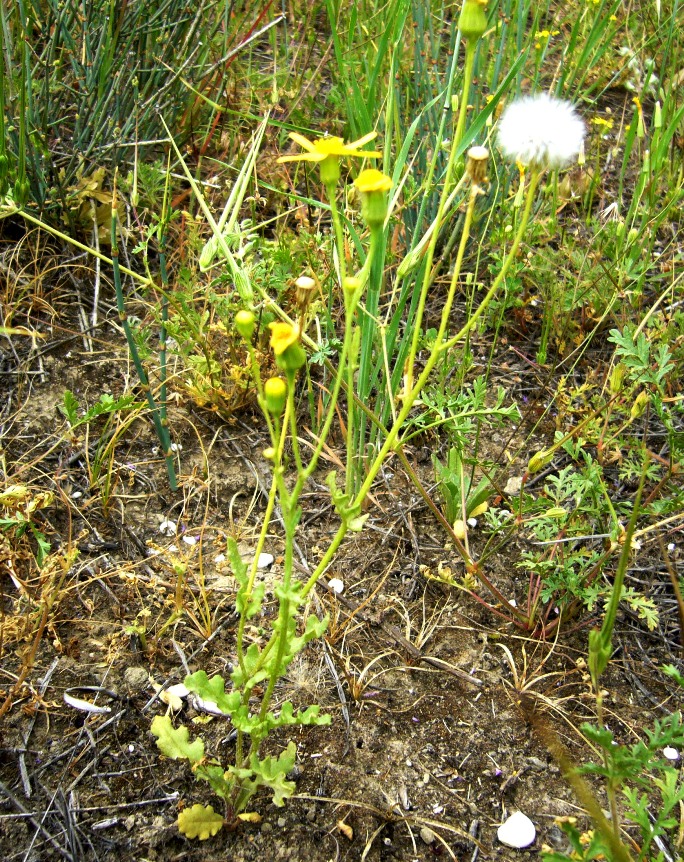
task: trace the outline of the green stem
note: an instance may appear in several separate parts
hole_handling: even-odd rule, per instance
[[[490,304],[491,300],[503,282],[515,258],[528,224],[535,193],[543,172],[535,169],[531,174],[522,217],[512,244],[504,261],[502,268],[478,308],[458,333],[450,339],[437,347],[440,352],[448,350],[460,341],[471,329]]]
[[[475,312],[454,338],[442,342],[448,323],[452,304],[460,273],[460,268],[470,229],[476,196],[475,189],[471,190],[471,195],[466,212],[463,231],[448,296],[443,309],[439,332],[435,341],[435,345],[418,380],[404,399],[402,408],[387,435],[385,442],[371,465],[365,480],[354,500],[354,505],[360,505],[368,493],[376,476],[389,452],[395,447],[402,427],[423,387],[444,350],[458,343],[474,326],[476,322],[486,309],[503,280],[516,254],[531,213],[534,194],[541,176],[541,171],[535,171],[532,175],[527,193],[527,199],[522,219],[515,238],[497,278]],[[338,529],[327,551],[306,583],[302,595],[307,595],[331,562],[347,531],[344,521]]]
[[[260,721],[264,721],[267,713],[275,686],[283,671],[282,666],[284,657],[293,633],[290,626],[291,606],[290,594],[292,577],[294,536],[297,518],[296,513],[297,504],[294,495],[288,495],[283,486],[282,491],[286,498],[282,501],[283,517],[285,528],[285,548],[283,578],[281,587],[282,591],[282,597],[280,603],[277,627],[273,637],[277,637],[277,650],[271,665],[271,670],[266,691],[262,697],[259,715]],[[253,737],[251,748],[252,752],[257,751],[261,740]]]
[[[377,226],[371,229],[370,246],[363,266],[357,277],[361,283],[356,293],[347,300],[352,312],[351,319],[353,327],[353,313],[357,310],[360,297],[368,279],[371,279],[366,292],[365,315],[359,324],[360,332],[356,337],[352,336],[352,346],[347,367],[347,450],[345,486],[346,493],[351,495],[355,489],[356,478],[359,474],[364,450],[366,422],[365,415],[360,415],[357,423],[356,399],[352,396],[356,389],[362,400],[368,397],[367,383],[366,378],[370,371],[370,362],[375,341],[376,318],[382,286],[382,260],[378,253],[383,247],[384,229]],[[358,387],[354,387],[354,378],[358,370]],[[355,440],[357,424],[359,439]],[[377,259],[380,267],[372,265]]]
[[[276,444],[276,455],[274,461],[274,470],[266,508],[262,520],[262,524],[253,559],[250,568],[246,593],[245,607],[249,604],[257,571],[258,559],[263,549],[270,525],[275,505],[278,483],[276,476],[280,468],[281,460],[288,427],[288,423],[284,421],[280,430],[280,438]],[[240,668],[245,674],[244,653],[244,633],[246,622],[246,616],[242,614],[239,620],[236,641],[236,654]],[[276,434],[278,429],[274,429],[274,435]]]
[[[329,202],[334,230],[336,247],[337,246],[341,285],[343,288],[346,275],[345,247],[341,219],[336,200],[336,184],[326,186],[326,191]]]

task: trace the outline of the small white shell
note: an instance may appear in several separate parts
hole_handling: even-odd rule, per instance
[[[169,519],[164,519],[160,524],[158,529],[160,533],[167,537],[173,537],[176,533],[177,526],[175,522]]]
[[[273,555],[268,553],[260,553],[257,562],[257,569],[267,569],[273,564],[275,559]]]
[[[663,750],[663,756],[667,759],[672,761],[676,761],[680,758],[680,754],[678,750],[671,746],[666,746]]]
[[[341,594],[344,590],[345,586],[343,581],[338,578],[331,578],[328,582],[328,588],[337,594]]]
[[[518,811],[511,815],[504,823],[500,825],[497,831],[497,837],[499,841],[507,846],[517,849],[521,849],[529,846],[534,842],[536,835],[536,830],[534,825],[530,819],[522,812]]]

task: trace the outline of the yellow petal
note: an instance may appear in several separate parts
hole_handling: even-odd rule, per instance
[[[303,136],[295,132],[290,132],[289,137],[295,142],[310,152],[315,152],[315,145],[310,141]]]
[[[352,142],[347,145],[350,149],[357,149],[361,147],[370,141],[374,139],[377,135],[377,131],[372,131],[356,141]]]
[[[305,153],[281,156],[277,159],[277,163],[282,163],[302,161],[311,161],[316,162],[321,161],[327,156],[316,152],[308,152]]]

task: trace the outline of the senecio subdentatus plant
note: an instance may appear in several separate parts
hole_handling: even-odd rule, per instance
[[[501,270],[468,320],[457,333],[449,333],[450,314],[459,283],[476,201],[486,187],[489,150],[482,145],[470,148],[463,168],[457,149],[464,132],[467,98],[461,99],[438,208],[438,219],[424,251],[433,256],[447,199],[459,181],[467,188],[462,232],[436,338],[427,358],[416,367],[417,339],[411,347],[395,416],[358,489],[349,475],[356,408],[352,397],[340,398],[346,390],[353,393],[366,288],[374,257],[381,253],[385,225],[391,213],[392,179],[373,167],[361,170],[354,182],[360,198],[362,215],[369,232],[368,252],[363,266],[357,272],[347,272],[344,228],[337,201],[342,160],[380,159],[381,152],[362,149],[377,136],[373,131],[351,144],[332,136],[310,141],[297,133],[290,136],[304,152],[282,157],[281,161],[316,162],[331,212],[339,282],[344,304],[344,326],[335,374],[318,439],[308,455],[300,448],[295,392],[298,375],[308,359],[305,351],[308,300],[316,285],[308,275],[296,279],[298,319],[292,320],[277,310],[282,319],[270,325],[270,344],[279,373],[263,381],[254,345],[255,313],[248,307],[236,314],[235,327],[247,346],[252,376],[271,442],[263,454],[271,466],[271,487],[256,550],[250,565],[242,561],[235,541],[228,539],[228,555],[237,584],[236,607],[239,617],[229,684],[219,675],[209,678],[203,669],[186,677],[184,686],[231,721],[235,736],[234,761],[228,764],[207,754],[201,737],[190,742],[188,728],[176,725],[169,715],[155,717],[152,727],[159,749],[168,757],[189,760],[196,778],[204,780],[225,803],[223,814],[199,803],[180,812],[177,826],[189,837],[209,838],[225,826],[234,827],[242,820],[258,820],[248,808],[255,793],[265,787],[278,807],[294,792],[294,782],[288,778],[297,758],[294,740],[277,755],[264,756],[261,748],[273,730],[298,725],[325,725],[331,721],[315,704],[297,712],[288,700],[273,708],[276,686],[297,654],[313,639],[323,637],[328,621],[313,614],[307,602],[320,577],[326,572],[347,533],[362,531],[366,517],[361,508],[384,461],[402,445],[402,430],[436,364],[446,351],[462,343],[500,288],[525,234],[539,182],[545,171],[566,164],[581,151],[584,126],[571,105],[545,95],[527,97],[509,105],[499,123],[499,146],[504,156],[519,166],[521,181],[519,196],[521,215]],[[329,472],[326,482],[340,524],[316,568],[303,576],[295,570],[293,549],[301,512],[302,493],[318,465],[335,416],[345,403],[348,457],[344,477]],[[279,608],[269,627],[262,609],[265,584],[257,582],[257,564],[278,503],[285,532],[282,572],[273,589]],[[459,25],[466,47],[464,94],[469,92],[475,49],[486,28],[485,6],[478,0],[465,0]],[[246,626],[259,615],[263,641],[247,641]],[[430,284],[426,277],[418,304],[422,313]]]

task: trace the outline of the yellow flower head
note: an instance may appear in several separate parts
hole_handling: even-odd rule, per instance
[[[274,322],[269,325],[271,331],[270,346],[273,350],[276,356],[280,356],[289,347],[298,342],[300,334],[299,327],[285,322]]]
[[[392,180],[386,175],[376,169],[366,169],[360,173],[358,177],[354,180],[354,184],[361,193],[382,192],[389,191],[392,186]]]
[[[349,144],[345,144],[342,138],[326,136],[312,141],[295,132],[290,132],[289,137],[304,149],[304,153],[283,156],[278,159],[278,163],[298,161],[305,161],[320,162],[330,157],[337,157],[380,158],[382,154],[376,151],[365,151],[358,149],[375,138],[378,133],[372,132]]]

